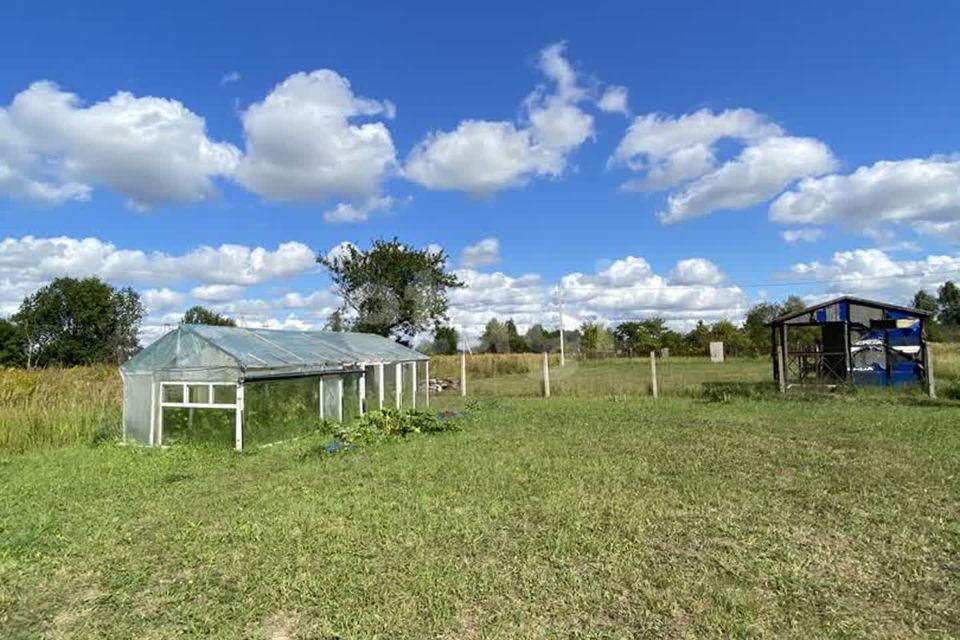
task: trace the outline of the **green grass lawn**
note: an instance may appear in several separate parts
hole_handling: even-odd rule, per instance
[[[888,403],[872,408],[853,396],[816,402],[795,400],[713,403],[680,398],[623,400],[566,398],[484,401],[463,420],[463,431],[381,444],[332,456],[317,453],[316,437],[245,453],[189,447],[155,450],[106,444],[10,454],[0,460],[0,638],[280,638],[793,637],[957,637],[960,633],[960,425],[956,408]]]

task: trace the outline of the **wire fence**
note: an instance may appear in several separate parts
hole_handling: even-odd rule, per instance
[[[432,393],[461,394],[461,370],[466,369],[466,397],[533,397],[545,395],[544,382],[544,356],[540,354],[465,354],[467,355],[434,356],[431,361]],[[587,359],[567,358],[561,367],[558,353],[547,356],[550,395],[582,397],[635,396],[653,395],[654,368],[649,355],[644,357],[591,358]],[[709,357],[657,357],[655,361],[657,394],[661,396],[696,396],[701,394],[706,383],[772,383],[772,367],[769,358],[732,358],[713,363]]]

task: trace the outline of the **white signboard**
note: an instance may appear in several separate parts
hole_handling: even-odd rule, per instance
[[[724,362],[724,347],[723,342],[716,341],[718,342],[710,342],[710,353],[711,361],[715,363],[720,363]]]

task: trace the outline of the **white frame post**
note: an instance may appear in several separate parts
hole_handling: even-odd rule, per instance
[[[395,395],[395,406],[399,411],[402,407],[402,386],[403,382],[402,369],[402,363],[398,362],[395,366],[396,371],[395,376],[396,376]]]
[[[466,397],[467,393],[466,362],[466,352],[461,350],[460,375],[460,389],[462,397]]]
[[[341,375],[338,379],[338,420],[343,423],[344,417],[344,389],[343,378]]]
[[[235,447],[237,451],[242,451],[243,445],[243,417],[245,406],[245,396],[243,383],[237,383],[235,410]]]
[[[321,420],[325,420],[324,413],[324,386],[323,379],[322,375],[319,379],[319,417]]]
[[[365,382],[367,364],[363,364],[358,384],[359,392],[359,412],[360,416],[364,415],[364,410],[366,387],[366,380]]]
[[[149,440],[150,446],[154,444],[156,421],[156,409],[157,393],[156,382],[152,380],[151,383],[151,400],[150,409],[151,413],[150,418],[150,427]]]
[[[411,376],[411,407],[416,410],[417,382],[417,370],[416,368],[417,362],[415,361],[410,362]]]
[[[425,395],[426,407],[429,408],[430,406],[430,362],[428,359],[425,363],[425,370],[426,382]]]
[[[378,401],[379,405],[377,409],[382,410],[384,405],[384,380],[385,366],[382,362],[378,364]]]

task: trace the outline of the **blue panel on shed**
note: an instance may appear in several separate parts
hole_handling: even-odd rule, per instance
[[[826,322],[827,317],[827,313],[826,308],[821,308],[816,311],[816,322]]]
[[[842,321],[847,321],[849,318],[849,301],[841,301],[839,305],[839,319]]]

